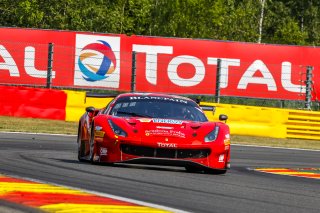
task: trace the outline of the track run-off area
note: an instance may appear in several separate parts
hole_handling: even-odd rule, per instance
[[[0,212],[100,212],[260,212],[319,212],[320,208],[320,152],[318,151],[232,145],[231,154],[231,169],[224,175],[219,175],[199,173],[187,173],[184,168],[144,165],[117,164],[112,166],[104,165],[95,165],[77,160],[77,151],[76,136],[15,133],[0,133]]]

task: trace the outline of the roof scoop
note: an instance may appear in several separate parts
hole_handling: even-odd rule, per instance
[[[201,124],[199,123],[191,123],[190,126],[192,129],[197,129],[201,127]]]
[[[129,124],[134,126],[135,124],[136,126],[137,120],[135,119],[127,119],[127,121]]]

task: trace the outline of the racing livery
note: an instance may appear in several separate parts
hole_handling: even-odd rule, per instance
[[[184,166],[189,172],[202,171],[221,174],[226,172],[230,167],[230,135],[228,125],[224,122],[227,118],[226,114],[219,116],[220,121],[216,122],[209,122],[201,107],[194,101],[188,98],[173,95],[146,93],[126,93],[116,96],[105,108],[99,109],[92,107],[86,107],[86,113],[80,118],[78,132],[78,158],[81,162],[87,160],[93,163],[132,163],[162,165]]]

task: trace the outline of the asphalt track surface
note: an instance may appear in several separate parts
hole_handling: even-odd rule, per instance
[[[303,168],[320,168],[320,152],[312,151],[265,148],[238,146],[232,146],[232,158],[231,169],[226,175],[220,175],[196,173],[187,173],[184,168],[120,164],[115,166],[99,165],[92,165],[88,163],[78,162],[76,155],[76,136],[53,136],[34,134],[24,134],[0,133],[0,174],[20,176],[83,189],[120,196],[191,212],[280,212],[284,213],[303,212],[320,212],[320,180],[262,173],[251,170],[255,168]],[[2,201],[0,207],[5,205]],[[21,207],[17,212],[23,211]],[[26,208],[27,213],[31,210]]]

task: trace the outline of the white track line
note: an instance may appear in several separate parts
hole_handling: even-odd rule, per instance
[[[19,178],[36,182],[54,185],[63,187],[71,189],[78,190],[96,195],[104,197],[106,197],[123,201],[128,202],[134,203],[139,205],[146,206],[159,209],[180,213],[185,213],[188,211],[183,211],[181,210],[163,206],[155,204],[145,202],[132,199],[113,195],[89,190],[82,189],[80,188],[67,186],[39,180],[30,178],[21,177],[9,175],[8,176]],[[276,147],[264,146],[252,145],[232,144],[232,146],[236,146],[253,147],[261,148],[280,149],[292,150],[305,151],[314,151],[319,152],[320,150],[302,149],[294,148]],[[0,133],[19,134],[26,134],[41,135],[66,136],[75,137],[76,135],[55,134],[42,133],[38,133],[18,132],[0,132]]]
[[[59,134],[45,133],[40,133],[24,132],[4,132],[0,131],[0,135],[1,133],[10,134],[19,134],[34,135],[42,135],[47,136],[45,135],[51,136],[49,135],[56,136],[63,136],[72,137],[76,137],[77,135]]]
[[[252,147],[263,148],[278,149],[292,150],[303,151],[309,151],[320,152],[320,150],[314,149],[304,149],[296,148],[280,147],[265,146],[253,145],[237,144],[230,144],[233,146],[237,146]]]
[[[144,206],[160,209],[178,213],[185,213],[188,211],[183,211],[181,210],[168,207],[159,205],[137,200],[132,199],[113,195],[105,193],[98,192],[74,187],[67,186],[59,184],[43,181],[36,179],[21,177],[13,175],[7,175],[9,176],[32,181],[40,183],[50,184],[52,185],[59,186],[71,189],[78,190],[100,196],[119,200],[127,202],[133,203]],[[20,134],[39,135],[66,136],[75,137],[76,135],[55,134],[39,133],[18,132],[17,132],[0,132],[0,133],[13,134]]]

